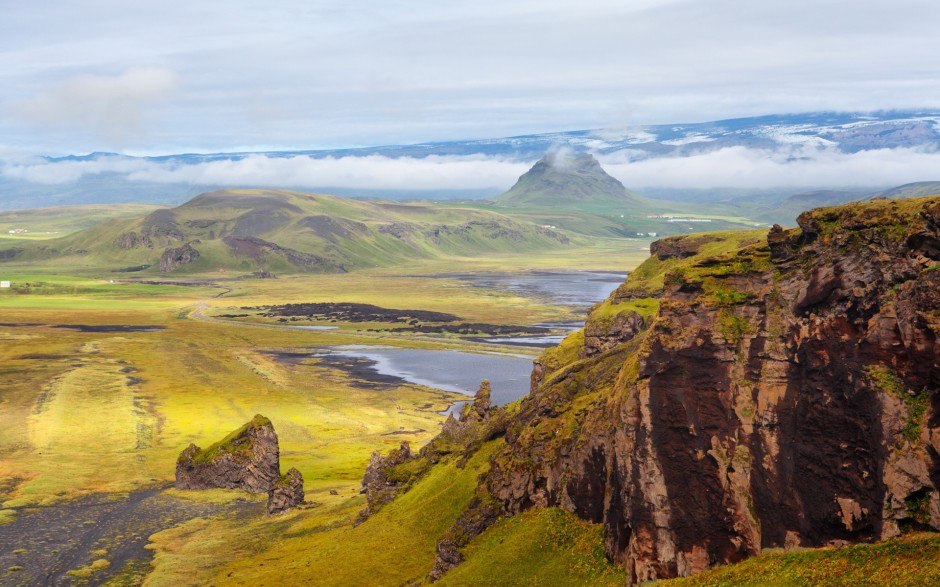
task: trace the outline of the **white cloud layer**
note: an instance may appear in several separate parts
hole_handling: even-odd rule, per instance
[[[755,188],[785,187],[803,188],[892,186],[919,181],[940,180],[940,153],[933,150],[900,148],[871,150],[854,153],[845,153],[832,149],[784,149],[775,151],[734,147],[680,158],[655,158],[629,162],[615,160],[604,161],[605,169],[627,186],[644,187],[706,188],[717,187]]]
[[[110,173],[131,181],[233,186],[246,185],[273,187],[330,187],[407,190],[464,189],[479,189],[511,185],[530,165],[505,159],[480,156],[459,157],[393,158],[378,155],[319,159],[303,156],[281,158],[253,155],[243,159],[205,162],[190,164],[167,163],[122,157],[108,157],[87,161],[63,161],[8,165],[2,168],[2,174],[8,178],[46,184],[64,184],[74,182],[88,175]]]
[[[115,174],[118,180],[195,185],[255,186],[303,188],[391,189],[395,190],[508,189],[532,164],[500,157],[474,156],[434,156],[423,158],[393,158],[377,155],[317,159],[305,156],[282,158],[254,155],[243,159],[184,164],[123,157],[105,157],[88,161],[55,161],[10,162],[0,167],[0,175],[11,180],[20,180],[43,184],[67,184],[95,174]],[[798,188],[851,187],[885,187],[917,181],[940,180],[940,152],[919,149],[895,149],[842,153],[834,150],[788,149],[773,151],[732,147],[687,157],[671,157],[630,161],[623,156],[601,159],[604,168],[630,188],[656,187],[693,188],[731,187],[744,188],[792,187]]]

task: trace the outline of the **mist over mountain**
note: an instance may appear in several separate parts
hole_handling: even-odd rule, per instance
[[[579,207],[603,204],[625,207],[642,205],[638,197],[627,190],[622,183],[605,172],[600,163],[590,154],[574,155],[564,152],[550,152],[540,159],[530,170],[523,174],[511,189],[495,199],[501,206],[523,206],[532,205],[566,207],[574,206]]]
[[[522,174],[548,151],[593,155],[613,178],[644,195],[671,200],[762,202],[775,205],[793,194],[825,190],[874,192],[913,182],[932,181],[940,162],[940,112],[895,111],[872,113],[819,112],[734,119],[702,123],[653,125],[624,128],[567,131],[500,138],[344,149],[185,154],[139,157],[104,152],[60,157],[0,158],[0,209],[106,202],[146,202],[174,205],[207,190],[228,187],[281,187],[349,196],[394,199],[460,199],[493,197],[509,189]]]

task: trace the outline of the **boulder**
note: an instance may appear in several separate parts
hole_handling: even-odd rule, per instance
[[[282,476],[277,481],[268,493],[267,511],[268,515],[275,515],[283,513],[292,508],[304,503],[304,483],[302,475],[296,468],[291,468]]]

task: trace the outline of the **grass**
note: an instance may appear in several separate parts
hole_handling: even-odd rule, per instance
[[[256,520],[243,525],[221,520],[196,520],[154,535],[152,539],[157,552],[153,572],[148,578],[147,586],[208,584],[237,585],[281,584],[285,583],[350,586],[410,584],[425,577],[434,562],[436,541],[457,518],[473,496],[478,477],[485,469],[492,444],[483,448],[460,469],[455,461],[435,468],[410,490],[357,528],[347,524],[364,503],[364,498],[348,492],[331,506],[299,511],[283,519]]]
[[[18,239],[45,239],[61,237],[110,219],[130,218],[146,214],[159,207],[147,204],[129,204],[115,203],[104,205],[87,205],[65,206],[0,212],[0,238],[7,238],[9,242],[14,242]],[[9,235],[9,230],[25,229],[29,232],[16,235]]]
[[[69,570],[66,574],[71,577],[80,578],[86,578],[90,577],[99,571],[110,568],[111,564],[107,559],[97,559],[88,565],[73,570]]]
[[[446,586],[489,585],[496,586],[565,585],[594,586],[621,586],[626,582],[623,569],[610,564],[603,554],[603,532],[600,526],[585,522],[569,512],[555,508],[529,510],[514,517],[502,520],[472,541],[464,551],[466,561],[446,574],[437,585]]]
[[[914,533],[875,544],[860,544],[835,549],[831,548],[782,552],[768,552],[738,564],[717,568],[691,578],[658,582],[661,587],[737,587],[764,586],[795,587],[799,586],[838,587],[860,585],[872,586],[917,587],[940,584],[940,566],[936,563],[940,555],[940,535],[929,533]]]

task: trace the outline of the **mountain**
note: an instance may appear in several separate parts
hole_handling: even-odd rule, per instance
[[[735,146],[802,158],[814,152],[856,153],[861,151],[921,148],[932,149],[940,145],[940,111],[892,111],[871,113],[819,112],[775,115],[708,122],[678,123],[533,134],[509,137],[342,149],[268,151],[221,153],[187,153],[148,157],[134,157],[111,153],[46,157],[27,164],[0,161],[0,209],[91,203],[142,201],[172,206],[200,192],[218,188],[221,180],[228,187],[288,187],[320,192],[391,199],[433,198],[437,200],[492,197],[508,186],[472,189],[362,189],[330,185],[329,180],[304,179],[287,172],[289,185],[258,185],[242,177],[219,175],[218,169],[239,161],[296,160],[379,156],[391,158],[497,157],[501,160],[531,164],[551,150],[566,150],[576,153],[590,153],[602,160],[635,161],[685,157]],[[710,201],[720,200],[727,189],[687,190],[670,188],[666,197],[671,200],[692,198]]]
[[[876,193],[871,195],[872,198],[879,197],[894,199],[898,199],[920,197],[937,194],[940,194],[940,181],[925,181],[906,184]]]
[[[907,184],[876,192],[837,190],[823,190],[799,193],[788,197],[779,203],[772,209],[756,214],[755,218],[768,222],[792,225],[795,220],[800,213],[813,208],[843,204],[849,202],[879,198],[898,199],[913,198],[940,194],[940,182],[932,181],[925,181]]]
[[[803,192],[789,196],[770,209],[757,214],[755,218],[771,223],[779,223],[785,225],[792,225],[799,214],[806,210],[820,207],[837,205],[871,198],[871,192],[863,191],[835,190],[818,190],[807,192]]]
[[[337,197],[279,190],[222,190],[203,194],[174,209],[159,209],[135,219],[111,220],[62,238],[21,244],[0,250],[0,262],[37,265],[52,264],[118,272],[192,274],[223,270],[250,273],[263,270],[274,273],[343,272],[366,267],[385,266],[418,258],[547,249],[566,246],[569,238],[560,232],[489,211],[386,202],[364,202]]]
[[[619,210],[645,208],[640,199],[625,188],[622,183],[605,172],[598,161],[591,154],[573,155],[550,152],[541,158],[531,169],[521,176],[513,187],[494,200],[500,205],[510,207],[575,208],[583,210],[596,207],[615,208]]]
[[[911,530],[940,530],[940,343],[940,196],[919,199],[879,200],[813,210],[799,216],[799,228],[680,236],[654,242],[650,256],[605,302],[592,309],[586,326],[536,360],[530,394],[513,408],[467,409],[416,457],[406,470],[423,471],[463,441],[462,460],[487,445],[490,463],[466,509],[438,541],[432,577],[446,577],[486,542],[486,528],[507,528],[498,520],[518,516],[524,526],[540,508],[558,507],[603,527],[606,556],[625,565],[628,585],[703,572],[711,566],[737,562],[768,549],[810,547],[883,540]]]

